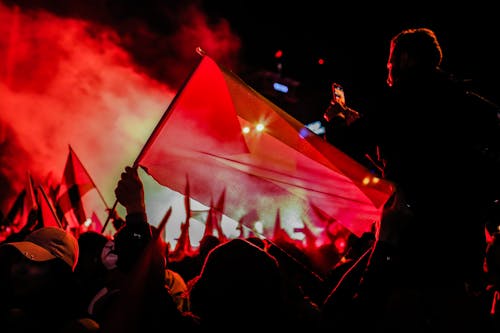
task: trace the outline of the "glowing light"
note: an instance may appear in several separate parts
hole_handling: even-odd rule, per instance
[[[85,228],[86,227],[88,227],[92,224],[92,220],[91,218],[87,218],[84,223]]]
[[[250,127],[246,126],[242,128],[242,132],[245,134],[249,133],[250,131]]]
[[[344,251],[346,247],[346,241],[344,239],[340,238],[339,238],[335,240],[334,244],[337,249],[340,253],[344,252]]]
[[[260,123],[256,125],[256,130],[260,132],[264,130],[265,126],[261,123]]]
[[[319,65],[323,65],[325,62],[326,61],[322,58],[320,58],[319,57],[318,62]]]
[[[376,184],[380,182],[380,178],[376,177],[372,177],[366,176],[367,177],[363,178],[362,183],[364,185],[369,185],[371,183]]]
[[[283,51],[281,50],[277,50],[274,55],[274,57],[278,59],[282,57],[283,55]]]
[[[324,126],[322,126],[322,123],[318,120],[319,121],[315,121],[306,125],[307,128],[316,134],[320,135],[325,133],[326,130]],[[301,133],[302,135],[302,130]]]
[[[284,93],[288,93],[289,89],[288,86],[285,85],[277,82],[274,82],[273,85],[274,90]]]

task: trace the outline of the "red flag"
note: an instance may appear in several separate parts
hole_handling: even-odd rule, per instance
[[[57,198],[58,209],[60,207],[60,217],[64,217],[69,224],[70,228],[79,229],[82,224],[87,220],[87,218],[82,200],[82,196],[89,191],[97,188],[91,177],[71,147],[69,145],[69,152],[66,163]],[[103,201],[107,208],[107,206],[104,200]]]
[[[272,240],[275,242],[279,242],[280,243],[285,242],[290,243],[294,243],[294,242],[287,232],[287,231],[282,228],[280,210],[278,209],[276,213],[274,228]]]
[[[222,229],[222,217],[224,212],[225,198],[225,189],[224,189],[221,194],[218,201],[214,211],[213,210],[214,215],[214,219],[215,225],[218,235],[219,240],[223,243],[227,241],[227,238]]]
[[[379,220],[382,207],[393,191],[392,183],[377,178],[368,170],[312,132],[305,126],[244,83],[238,76],[220,67],[209,57],[205,55],[177,94],[147,142],[136,161],[145,171],[161,184],[181,193],[184,189],[184,175],[188,174],[191,183],[190,197],[208,206],[214,193],[220,193],[226,188],[224,214],[238,221],[245,213],[255,208],[265,228],[272,229],[278,207],[287,221],[309,221],[319,227],[326,223],[311,210],[312,205],[319,207],[330,219],[334,218],[359,236],[370,229],[374,221]]]
[[[190,226],[191,211],[190,204],[190,199],[189,195],[190,191],[189,179],[186,178],[185,190],[186,196],[185,194],[184,200],[186,212],[186,218],[185,222],[181,226],[181,233],[178,239],[175,247],[171,256],[177,260],[183,257],[192,253],[192,249],[191,244],[189,232]]]
[[[30,172],[28,170],[27,175],[27,180],[24,192],[24,198],[22,202],[22,205],[14,215],[13,217],[11,226],[13,227],[15,233],[26,227],[31,228],[35,226],[37,220],[38,208],[38,204],[34,188],[34,183]]]
[[[38,201],[40,205],[40,209],[41,225],[45,227],[50,226],[62,228],[61,222],[58,218],[54,207],[49,197],[43,187],[40,185],[37,192],[38,197]]]
[[[214,230],[217,222],[216,223],[215,211],[214,213],[215,208],[213,207],[213,203],[212,200],[210,203],[210,207],[206,218],[204,232],[203,237],[208,236],[210,236],[214,234]]]
[[[22,212],[24,204],[24,201],[26,193],[26,189],[22,189],[24,190],[20,191],[16,198],[9,209],[7,214],[5,217],[2,222],[2,226],[8,227],[10,228],[16,225],[20,219]]]
[[[189,231],[190,223],[187,221],[181,224],[181,232],[175,247],[170,256],[172,260],[179,260],[185,256],[192,254],[192,249],[190,241]]]
[[[92,230],[100,233],[103,227],[102,223],[96,213],[93,210],[91,217],[91,225],[88,230]]]

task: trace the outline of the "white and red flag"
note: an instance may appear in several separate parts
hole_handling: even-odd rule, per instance
[[[392,184],[376,177],[367,169],[311,131],[303,124],[288,114],[249,86],[236,75],[220,66],[205,54],[170,104],[134,163],[141,167],[159,183],[179,193],[185,193],[186,179],[190,179],[189,196],[208,207],[216,194],[225,193],[223,213],[236,221],[255,208],[265,229],[273,230],[278,209],[283,223],[310,223],[320,229],[333,220],[342,224],[358,236],[371,229],[373,223],[380,218],[382,207],[393,191]],[[317,214],[318,209],[312,207],[319,208],[323,214]]]

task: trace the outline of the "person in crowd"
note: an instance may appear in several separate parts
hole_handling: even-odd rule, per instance
[[[355,117],[348,117],[354,111],[341,103],[331,103],[325,114],[325,119],[330,120],[327,138],[334,145],[349,154],[374,172],[395,183],[395,193],[387,204],[377,227],[376,239],[356,293],[341,315],[332,310],[340,306],[330,307],[335,301],[335,292],[331,293],[325,302],[323,312],[326,326],[355,325],[380,331],[407,331],[418,332],[441,331],[467,332],[480,324],[481,315],[471,307],[475,293],[483,289],[483,261],[486,245],[484,233],[485,214],[499,193],[498,157],[499,137],[498,111],[453,76],[442,69],[443,52],[435,32],[425,27],[402,30],[391,39],[387,67],[387,92],[370,111],[357,113]]]
[[[95,231],[86,231],[78,235],[79,254],[78,261],[75,270],[76,279],[81,301],[81,309],[82,313],[88,314],[88,307],[92,299],[95,295],[105,284],[108,275],[108,271],[101,258],[101,254],[105,246],[109,240],[107,236]]]
[[[188,287],[187,283],[180,273],[171,268],[169,264],[168,247],[165,243],[164,245],[166,250],[165,251],[166,268],[165,269],[165,284],[167,287],[169,292],[172,296],[179,310],[184,313],[190,312],[189,298],[188,293]]]
[[[78,260],[79,248],[76,238],[69,233],[58,227],[41,227],[30,232],[24,239],[5,243],[0,246],[0,311],[0,321],[1,331],[7,333],[11,332],[16,333],[41,331],[62,333],[69,332],[99,332],[99,324],[88,317],[82,315],[79,309],[79,297],[74,272]]]
[[[206,257],[211,249],[212,249],[221,243],[221,241],[217,236],[213,235],[204,235],[200,241],[199,247],[197,249],[193,254],[184,256],[180,259],[169,259],[169,267],[173,270],[179,273],[188,284],[189,285],[191,280],[192,280],[198,276],[201,270]]]
[[[125,223],[114,235],[114,247],[113,251],[116,256],[116,268],[120,273],[120,279],[116,283],[117,288],[110,298],[105,301],[105,306],[98,307],[103,311],[99,316],[99,323],[103,332],[151,332],[166,325],[182,330],[196,330],[197,322],[194,316],[184,315],[178,308],[165,283],[165,273],[166,265],[164,248],[158,238],[153,236],[152,226],[148,222],[145,208],[144,189],[136,168],[127,166],[122,174],[115,190],[116,200],[124,206],[127,212]]]
[[[201,327],[209,331],[213,329],[220,331],[232,331],[242,326],[250,330],[263,329],[274,330],[286,328],[291,318],[286,315],[286,307],[284,295],[284,286],[279,266],[277,260],[262,249],[244,239],[235,238],[217,246],[209,252],[199,277],[195,281],[190,290],[190,303],[193,314],[200,318]]]

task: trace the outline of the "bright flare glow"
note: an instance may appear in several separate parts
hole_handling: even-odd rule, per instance
[[[84,223],[84,226],[88,228],[92,223],[92,219],[91,218],[87,218]]]
[[[260,132],[264,130],[265,126],[264,125],[260,123],[260,125],[259,123],[256,127],[256,130]]]
[[[244,126],[242,130],[244,134],[246,134],[250,132],[250,128],[248,126]]]

